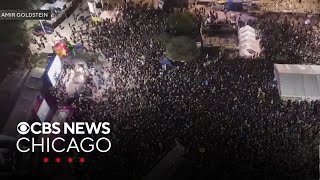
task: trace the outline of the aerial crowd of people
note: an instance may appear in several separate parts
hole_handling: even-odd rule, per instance
[[[81,96],[72,103],[77,111],[71,120],[95,122],[106,121],[110,122],[112,147],[109,153],[101,154],[89,154],[91,163],[87,163],[82,173],[90,172],[92,178],[109,176],[111,172],[116,176],[127,179],[134,177],[139,178],[143,176],[169,151],[178,144],[185,146],[187,158],[212,171],[207,171],[218,177],[263,177],[267,174],[271,177],[296,177],[313,176],[317,169],[318,156],[317,149],[319,131],[320,101],[306,102],[282,101],[277,91],[273,73],[273,65],[280,55],[287,58],[286,63],[298,63],[319,64],[318,35],[305,25],[292,20],[288,17],[282,19],[275,16],[267,16],[251,24],[262,33],[263,57],[255,59],[241,59],[225,60],[221,55],[214,63],[204,66],[203,62],[211,59],[204,54],[193,62],[181,64],[159,75],[161,67],[159,61],[164,55],[165,46],[156,41],[154,37],[167,30],[166,23],[169,12],[135,7],[122,8],[122,20],[114,22],[104,21],[95,25],[90,31],[81,31],[76,26],[75,30],[89,41],[88,52],[102,52],[108,62],[111,58],[112,65],[110,69],[115,82],[115,88],[106,89],[101,100],[97,100]]]

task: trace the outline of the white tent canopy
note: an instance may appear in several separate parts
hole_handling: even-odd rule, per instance
[[[245,26],[239,29],[238,33],[239,47],[239,53],[241,57],[251,57],[255,54],[260,54],[261,50],[259,40],[256,40],[256,33],[255,29],[248,25]]]
[[[103,11],[100,16],[101,19],[114,19],[115,18],[114,13],[114,11]]]
[[[44,4],[40,9],[43,10],[51,10],[52,8],[52,4],[48,3]]]
[[[57,1],[51,5],[55,8],[59,8],[63,10],[65,8],[66,4],[66,2],[60,1],[59,0]]]
[[[274,73],[277,80],[278,86],[278,90],[280,95],[283,100],[308,100],[308,101],[320,99],[320,65],[299,65],[295,64],[291,65],[287,64],[274,64]]]
[[[240,33],[248,32],[255,33],[255,29],[252,27],[248,25],[247,25],[243,27],[242,26],[239,30],[239,34]]]
[[[66,2],[60,1],[59,0],[57,1],[56,2],[52,4],[48,3],[45,4],[39,9],[44,10],[50,10],[54,8],[60,8],[61,10],[65,9],[66,5]]]

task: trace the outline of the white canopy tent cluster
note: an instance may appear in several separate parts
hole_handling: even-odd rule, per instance
[[[320,99],[320,84],[319,80],[320,76],[320,65],[311,65],[289,64],[274,64],[274,70],[275,78],[277,82],[278,90],[280,97],[284,100],[300,101],[307,100],[307,101],[318,100]]]
[[[240,28],[238,32],[239,48],[239,55],[242,57],[252,57],[255,55],[259,55],[261,51],[260,45],[260,41],[256,39],[256,30],[250,26],[248,25],[245,26]]]

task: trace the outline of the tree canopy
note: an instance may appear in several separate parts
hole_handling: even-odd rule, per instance
[[[161,43],[166,45],[166,44],[170,42],[170,39],[173,37],[169,34],[164,32],[165,33],[161,33],[161,34],[155,36],[155,40],[156,40]]]
[[[0,66],[0,79],[6,75],[9,66],[11,69],[21,62],[25,57],[25,53],[28,49],[28,41],[27,24],[30,24],[30,21],[19,21],[10,20],[6,21],[1,21],[0,24],[1,27],[0,32],[2,34],[0,37],[0,59],[2,59]],[[36,9],[43,4],[42,0],[12,0],[10,1],[0,1],[0,5],[2,9]]]
[[[168,24],[169,30],[172,34],[180,36],[192,36],[196,33],[197,25],[197,19],[195,15],[191,13],[177,12],[178,13],[171,14],[168,19]]]
[[[180,36],[176,37],[173,37],[166,46],[166,51],[165,53],[168,58],[174,61],[176,61],[189,62],[194,60],[199,57],[200,53],[199,50],[196,45],[196,42],[192,39],[188,37],[184,36]]]

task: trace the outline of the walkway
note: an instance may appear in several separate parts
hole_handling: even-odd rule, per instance
[[[57,42],[63,38],[58,37],[56,33],[57,32],[61,34],[61,36],[66,37],[68,41],[71,41],[70,36],[71,38],[72,31],[68,24],[74,25],[74,26],[78,32],[79,28],[78,27],[82,26],[84,31],[85,29],[86,31],[86,27],[81,25],[83,25],[82,21],[76,20],[75,20],[73,15],[74,14],[79,17],[82,16],[86,17],[90,16],[90,15],[89,11],[85,10],[87,7],[88,9],[87,3],[84,3],[78,6],[72,15],[65,19],[61,24],[61,29],[58,25],[55,29],[55,31],[53,34],[49,34],[45,35],[47,39],[47,41],[45,44],[45,48],[38,49],[38,45],[31,43],[30,44],[30,49],[32,54],[37,53],[37,54],[46,53],[51,53],[53,52],[52,48],[55,44]],[[40,38],[38,37],[34,37],[36,38],[38,42],[40,42]],[[79,10],[84,9],[84,11]]]

